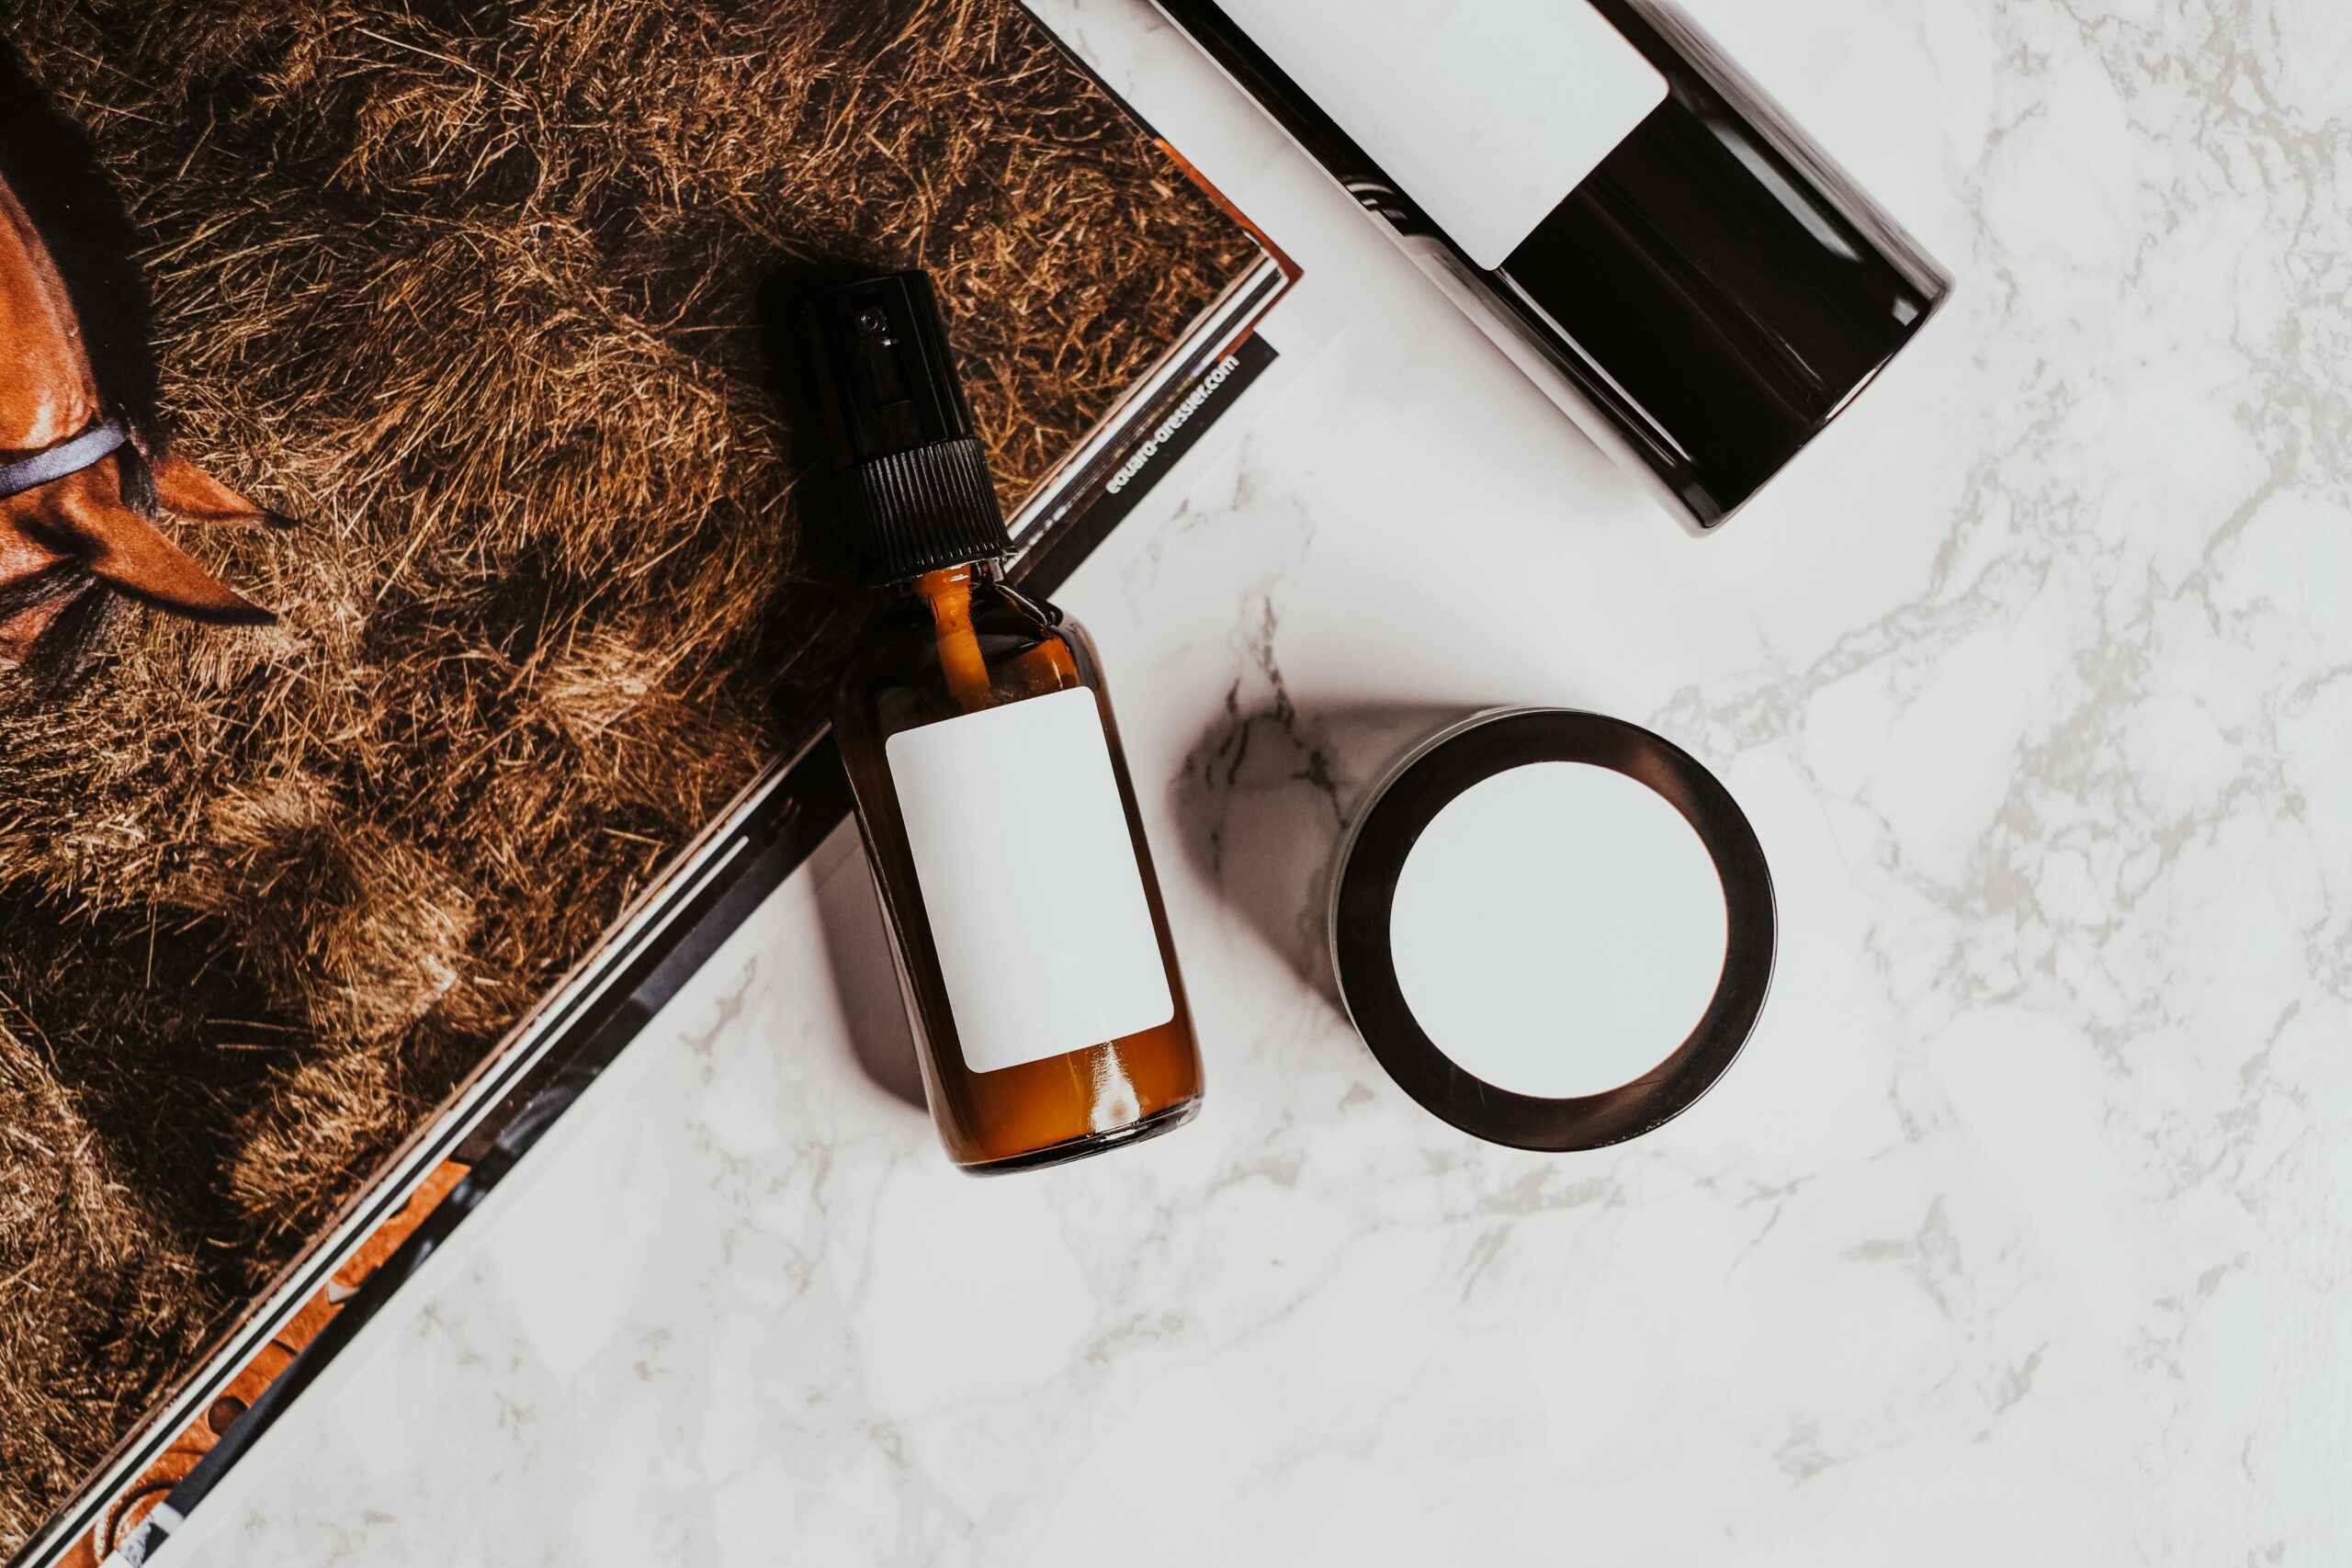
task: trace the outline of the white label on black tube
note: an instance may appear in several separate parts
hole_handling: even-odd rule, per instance
[[[888,739],[886,753],[963,1055],[972,1071],[986,1073],[1090,1047],[1170,1021],[1175,1010],[1096,698],[1088,689],[1071,689],[899,732]]]
[[[1665,77],[1585,0],[1220,0],[1225,11],[1481,267],[1494,269],[1667,96]]]

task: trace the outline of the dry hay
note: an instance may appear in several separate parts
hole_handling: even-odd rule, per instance
[[[761,760],[809,723],[832,656],[860,612],[821,529],[799,526],[793,356],[772,329],[796,291],[850,273],[921,264],[939,280],[1009,500],[1023,492],[1244,262],[1238,234],[1008,0],[14,0],[0,28],[30,75],[89,133],[142,234],[164,404],[187,453],[300,527],[179,538],[282,623],[231,634],[130,613],[78,690],[61,704],[0,696],[0,1551],[20,1541],[186,1359],[192,1335],[275,1274]]]
[[[16,1540],[33,1520],[17,1497],[61,1496],[138,1415],[143,1382],[166,1374],[196,1344],[195,1265],[128,1187],[109,1152],[57,1085],[40,1054],[0,1021],[0,1290],[8,1304],[0,1313],[0,1359],[9,1371],[0,1386],[0,1483],[16,1512],[0,1514]]]

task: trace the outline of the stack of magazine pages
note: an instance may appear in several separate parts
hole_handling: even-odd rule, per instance
[[[1057,584],[1272,358],[1255,326],[1295,275],[1279,253],[1012,0],[777,0],[761,6],[385,0],[24,0],[0,17],[0,1553],[18,1565],[142,1561],[741,919],[842,819],[847,795],[821,722],[832,670],[865,608],[828,525],[797,310],[812,290],[863,274],[922,265],[936,279],[1012,524],[1016,577]]]

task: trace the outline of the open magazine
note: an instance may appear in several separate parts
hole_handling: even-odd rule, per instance
[[[796,295],[847,274],[921,264],[938,277],[1013,522],[1016,575],[1049,587],[1081,559],[1271,358],[1252,327],[1291,281],[1286,261],[1010,0],[787,0],[725,23],[644,0],[560,21],[524,6],[361,6],[309,0],[161,8],[124,4],[14,7],[0,22],[0,1267],[21,1285],[0,1303],[0,1546],[22,1564],[137,1560],[154,1546],[847,807],[820,719],[831,663],[862,611],[825,537],[822,499],[799,482]]]

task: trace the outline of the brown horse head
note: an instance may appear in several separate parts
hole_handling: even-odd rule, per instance
[[[217,624],[257,624],[275,619],[210,575],[142,514],[146,489],[164,511],[197,525],[266,522],[263,510],[175,454],[148,461],[136,446],[119,443],[96,460],[13,494],[0,494],[0,671],[39,666],[55,642],[82,642],[119,594],[187,617]],[[0,476],[27,460],[62,449],[108,424],[77,312],[50,250],[13,190],[0,178]]]

